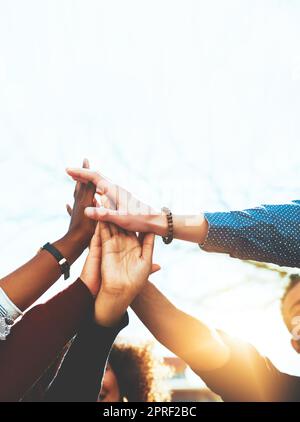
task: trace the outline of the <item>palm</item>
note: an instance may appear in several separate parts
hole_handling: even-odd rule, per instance
[[[98,225],[101,241],[101,287],[95,302],[95,320],[101,325],[107,326],[116,323],[124,313],[146,281],[151,270],[154,241],[154,235],[150,234],[146,234],[143,239],[138,239],[135,233],[126,232],[114,225],[101,222]]]
[[[141,285],[149,273],[151,267],[151,263],[142,257],[142,248],[136,234],[127,234],[119,232],[103,242],[102,249],[102,266],[101,271],[103,287],[107,290],[117,293],[122,289],[130,287],[131,290],[138,291]]]

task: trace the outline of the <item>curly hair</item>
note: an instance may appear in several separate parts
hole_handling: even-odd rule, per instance
[[[166,379],[172,375],[171,368],[165,364],[162,359],[160,359],[154,355],[152,343],[147,343],[140,345],[134,345],[122,343],[120,344],[115,344],[112,349],[109,358],[109,363],[117,378],[119,386],[121,397],[124,401],[135,402],[167,402],[171,400],[171,394],[166,384]]]

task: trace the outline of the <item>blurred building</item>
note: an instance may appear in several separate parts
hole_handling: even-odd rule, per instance
[[[222,401],[220,397],[212,392],[210,389],[208,389],[201,379],[191,371],[184,361],[177,357],[165,357],[164,360],[166,364],[172,368],[174,372],[172,377],[169,381],[172,394],[172,402],[218,402]]]

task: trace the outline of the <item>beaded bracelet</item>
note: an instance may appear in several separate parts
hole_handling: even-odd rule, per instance
[[[169,208],[163,206],[162,211],[165,215],[166,214],[168,225],[168,232],[167,236],[163,236],[162,238],[164,243],[166,244],[170,244],[172,242],[174,234],[173,225],[173,218],[172,213]]]

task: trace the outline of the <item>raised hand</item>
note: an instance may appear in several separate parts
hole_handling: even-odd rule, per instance
[[[101,242],[100,227],[98,223],[94,234],[91,240],[89,251],[89,253],[87,257],[80,277],[82,281],[86,284],[93,296],[96,296],[100,288],[101,282],[101,255],[102,247]]]
[[[101,287],[96,299],[95,306],[95,319],[97,323],[106,326],[111,326],[118,322],[128,307],[144,285],[147,280],[150,272],[156,271],[152,267],[152,261],[154,242],[154,234],[144,234],[139,238],[133,233],[122,230],[111,224],[99,222],[99,229],[102,246],[101,277]]]
[[[167,220],[160,212],[156,212],[153,208],[143,203],[137,199],[129,192],[123,188],[114,184],[98,172],[83,168],[68,168],[67,173],[78,183],[93,183],[98,194],[105,200],[103,204],[105,206],[99,208],[90,206],[86,208],[85,215],[95,220],[113,223],[129,231],[142,232],[155,232],[156,234],[167,235]]]
[[[96,223],[89,218],[85,215],[85,211],[86,207],[91,207],[96,204],[94,199],[95,191],[95,186],[91,183],[83,183],[77,182],[75,187],[74,196],[74,205],[72,209],[70,205],[67,205],[67,210],[71,217],[69,229],[69,233],[76,233],[85,247],[87,247],[95,231]],[[83,169],[89,169],[89,163],[86,158],[83,162]]]
[[[89,206],[85,211],[85,215],[97,221],[113,223],[127,230],[131,231],[156,234],[160,236],[167,236],[168,232],[168,225],[166,215],[141,202],[125,189],[112,183],[108,179],[98,172],[83,168],[68,168],[67,172],[75,181],[83,183],[93,183],[98,194],[101,195],[101,200],[103,207],[98,208]],[[203,244],[208,234],[208,223],[204,214],[192,215],[173,215],[173,220],[174,238],[193,242]]]

